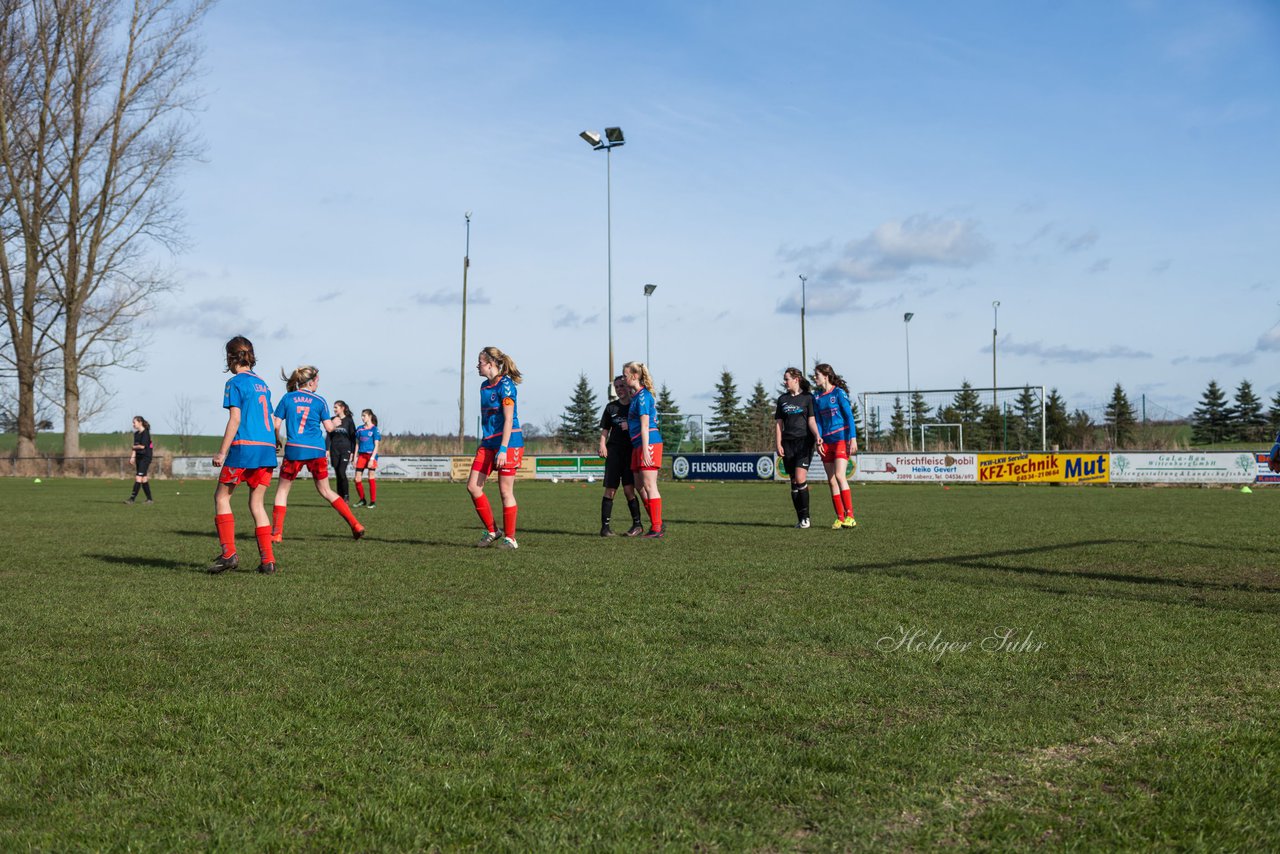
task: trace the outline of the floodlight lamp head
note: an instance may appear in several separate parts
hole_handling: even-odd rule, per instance
[[[605,129],[605,137],[611,145],[622,145],[625,141],[622,129],[618,127],[609,127]]]
[[[644,284],[644,293],[646,297],[651,296],[656,289],[657,285],[655,284]]]
[[[992,304],[994,308],[998,308],[1001,304],[1002,303],[998,300],[994,300]]]
[[[910,312],[906,312],[903,317],[904,323],[908,323],[913,317],[914,313]]]
[[[584,130],[579,136],[594,147],[599,147],[601,144],[601,138],[599,133]]]

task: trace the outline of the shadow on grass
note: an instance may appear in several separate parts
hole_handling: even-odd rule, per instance
[[[86,553],[82,556],[111,564],[154,568],[204,573],[207,567],[200,565],[194,565],[188,562],[150,556],[146,557],[123,555]]]
[[[1182,578],[1170,578],[1148,575],[1100,571],[1061,569],[1039,566],[1016,566],[994,562],[999,559],[1041,555],[1097,546],[1120,545],[1152,545],[1145,541],[1121,539],[1100,539],[969,554],[930,556],[831,568],[843,572],[883,572],[888,574],[921,567],[942,565],[948,568],[980,569],[1050,578],[1092,580],[1193,590],[1224,591],[1273,594],[1280,593],[1280,588],[1240,582],[1216,582]]]
[[[518,526],[517,531],[517,537],[526,533],[543,534],[561,536],[586,537],[600,539],[598,531],[584,531],[560,529],[541,529]]]

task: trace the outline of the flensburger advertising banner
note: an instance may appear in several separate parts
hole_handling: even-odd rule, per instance
[[[976,454],[920,453],[880,454],[863,454],[858,455],[859,464],[854,477],[860,481],[887,482],[975,482],[978,477],[978,458]]]
[[[978,482],[983,483],[1059,482],[1073,483],[1107,483],[1109,474],[1108,453],[1036,453],[1032,454],[1015,453],[1011,454],[978,454]]]
[[[775,470],[774,454],[707,453],[703,454],[680,454],[672,457],[672,473],[675,478],[681,480],[769,480],[773,478]]]
[[[1111,483],[1252,483],[1258,479],[1259,467],[1257,459],[1252,452],[1225,452],[1111,453]],[[1260,469],[1266,471],[1264,462]]]

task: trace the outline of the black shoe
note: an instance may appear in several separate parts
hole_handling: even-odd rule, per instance
[[[277,566],[275,562],[262,562],[257,568],[257,572],[264,574],[275,574],[277,571]]]
[[[360,499],[358,503],[352,506],[359,507],[363,507],[367,506],[366,502],[364,499]]]
[[[641,535],[645,532],[642,524],[634,524],[629,530],[624,533],[624,536],[629,537],[636,537]]]
[[[371,502],[367,505],[369,509],[374,509],[376,508],[376,504]]]
[[[207,568],[208,574],[218,574],[228,570],[234,570],[238,568],[239,564],[238,554],[233,554],[230,556],[219,556],[212,565]]]
[[[647,533],[643,534],[643,538],[663,538],[665,535],[665,525],[660,528],[651,528]]]
[[[364,527],[358,527],[352,531],[353,539],[359,540],[365,536],[366,530]]]
[[[607,524],[601,528],[600,533],[600,537],[612,537],[616,536],[616,535]]]

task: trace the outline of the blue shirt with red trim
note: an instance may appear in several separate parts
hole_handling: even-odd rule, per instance
[[[822,394],[814,394],[815,417],[824,443],[834,443],[840,441],[848,442],[856,438],[856,428],[848,395],[842,388],[837,386]]]
[[[284,394],[273,414],[285,422],[287,439],[285,449],[285,459],[299,461],[315,459],[326,456],[325,433],[322,423],[331,417],[326,399],[313,392],[302,390],[297,390]]]
[[[642,388],[633,395],[629,408],[627,421],[632,448],[641,448],[644,443],[641,433],[641,415],[649,415],[648,444],[654,445],[662,442],[655,400],[652,393],[646,388]]]
[[[372,454],[375,449],[375,445],[381,438],[381,434],[376,424],[366,426],[362,425],[356,429],[357,445],[357,452],[362,454],[367,453]]]
[[[523,447],[524,443],[518,415],[517,402],[517,385],[506,375],[502,375],[492,382],[483,381],[481,385],[481,425],[482,433],[480,447],[494,449],[501,447],[504,424],[504,406],[510,406],[512,414],[512,426],[508,444],[509,448]]]
[[[224,463],[229,468],[273,468],[277,466],[276,441],[270,389],[266,382],[249,370],[234,375],[225,383],[223,409],[236,408],[240,409],[240,423]]]

